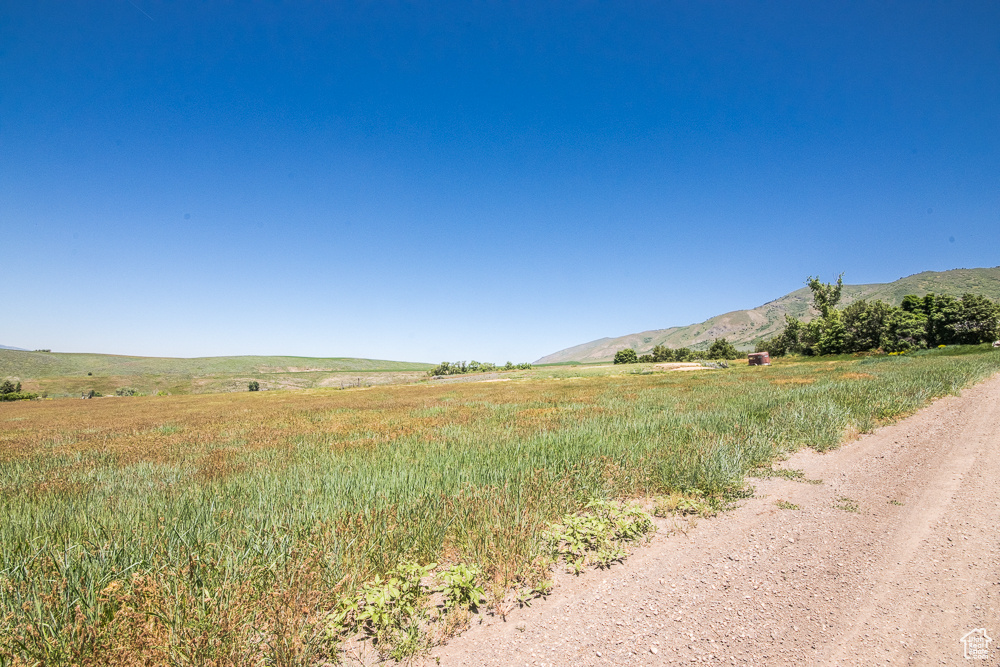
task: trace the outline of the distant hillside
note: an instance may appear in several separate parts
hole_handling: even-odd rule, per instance
[[[248,356],[184,358],[139,357],[83,353],[53,353],[18,351],[6,349],[0,351],[0,377],[12,376],[27,379],[81,375],[108,376],[157,375],[232,375],[262,373],[289,373],[323,371],[330,372],[421,371],[430,369],[432,364],[351,358],[313,358],[282,356]]]
[[[750,348],[757,340],[771,336],[783,329],[785,313],[807,321],[819,314],[811,306],[811,293],[808,287],[803,287],[780,298],[750,310],[738,310],[713,317],[701,323],[680,327],[653,330],[612,338],[604,338],[565,349],[543,357],[534,363],[554,363],[571,361],[590,362],[611,360],[618,350],[631,347],[641,354],[649,352],[655,345],[661,344],[671,348],[688,347],[694,349],[705,349],[716,337],[724,337],[739,347]],[[968,292],[978,293],[995,300],[1000,299],[1000,267],[919,273],[890,283],[858,285],[844,285],[840,306],[859,299],[881,299],[897,306],[907,294],[923,295],[929,292],[958,296]]]
[[[123,386],[133,387],[143,393],[163,392],[177,394],[245,391],[249,380],[258,380],[262,389],[279,389],[356,386],[410,381],[423,376],[432,364],[349,358],[312,358],[277,356],[255,356],[184,358],[135,357],[115,355],[31,352],[2,349],[0,353],[0,378],[15,378],[23,382],[26,390],[51,396],[77,395],[90,389],[108,394]]]
[[[4,345],[0,345],[0,350],[8,350],[27,351],[22,348],[8,346]]]

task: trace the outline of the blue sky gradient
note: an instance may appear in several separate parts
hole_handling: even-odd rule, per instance
[[[919,271],[1000,265],[1000,3],[693,3],[323,3],[47,2],[0,6],[0,259],[6,275],[0,343],[28,348],[171,356],[286,354],[420,360],[522,361],[599,337],[695,322],[728,310],[753,307],[802,286],[808,274],[860,283],[890,281]]]

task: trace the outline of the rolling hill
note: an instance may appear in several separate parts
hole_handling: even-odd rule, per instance
[[[352,358],[314,358],[283,356],[233,356],[190,358],[149,357],[80,353],[29,352],[0,349],[0,375],[34,379],[42,377],[82,375],[108,376],[153,375],[201,375],[315,372],[357,372],[425,371],[431,368],[432,364]]]
[[[633,348],[640,354],[647,353],[658,343],[673,348],[705,349],[715,338],[724,337],[742,349],[751,348],[757,340],[771,336],[783,329],[786,314],[807,321],[819,314],[812,306],[810,289],[803,287],[784,296],[753,309],[734,311],[716,316],[697,324],[645,331],[618,337],[603,338],[571,347],[539,358],[535,364],[570,362],[597,362],[610,360],[619,349]],[[970,292],[981,294],[995,300],[1000,298],[1000,267],[917,273],[890,283],[844,285],[841,302],[842,306],[859,299],[880,299],[896,305],[908,294],[924,295],[929,292],[958,296]]]
[[[77,395],[91,389],[107,394],[123,386],[133,387],[144,393],[166,392],[180,394],[246,390],[248,380],[257,380],[264,389],[327,387],[380,384],[421,377],[433,364],[351,358],[313,358],[282,356],[244,356],[185,358],[142,357],[100,354],[35,352],[0,349],[0,378],[13,378],[24,382],[25,390],[55,396]]]

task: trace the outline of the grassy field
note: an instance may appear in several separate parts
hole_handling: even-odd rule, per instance
[[[338,649],[329,614],[342,602],[404,561],[475,566],[488,596],[496,602],[512,586],[533,586],[547,575],[543,532],[554,522],[594,501],[679,492],[725,497],[743,488],[746,472],[802,446],[825,450],[1000,370],[1000,354],[985,347],[937,350],[912,356],[780,361],[774,366],[657,374],[641,367],[596,369],[570,366],[536,369],[511,382],[409,385],[344,391],[329,390],[0,403],[0,665],[123,664],[306,665],[333,660]]]
[[[163,392],[173,394],[206,393],[229,391],[245,391],[250,380],[257,380],[263,389],[334,387],[355,384],[368,385],[414,381],[431,368],[432,364],[351,358],[318,358],[275,356],[252,356],[185,358],[136,357],[116,355],[36,352],[0,350],[0,378],[14,378],[21,381],[27,391],[55,396],[75,396],[92,389],[103,394],[112,394],[120,387],[133,387],[143,393],[152,394]]]

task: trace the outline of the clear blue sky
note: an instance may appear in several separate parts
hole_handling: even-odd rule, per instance
[[[1,343],[30,348],[151,355],[290,354],[436,360],[524,361],[599,337],[691,323],[731,309],[753,307],[802,286],[809,274],[856,283],[890,281],[919,271],[1000,265],[1000,2],[879,2],[277,3],[32,0],[0,6],[0,264],[3,268]]]

